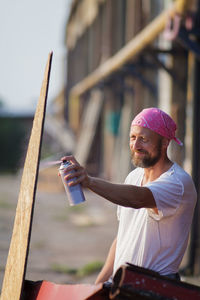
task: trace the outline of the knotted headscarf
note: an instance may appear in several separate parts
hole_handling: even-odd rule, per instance
[[[146,108],[148,109],[143,109],[133,120],[131,124],[131,126],[140,126],[146,128],[147,128],[170,140],[175,140],[178,144],[182,146],[183,145],[181,141],[177,138],[175,136],[175,132],[177,128],[176,124],[168,114],[167,114],[163,111],[157,108]]]

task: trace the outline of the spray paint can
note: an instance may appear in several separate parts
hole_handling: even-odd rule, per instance
[[[72,206],[76,205],[85,201],[85,198],[80,184],[78,184],[74,186],[69,186],[68,184],[71,180],[71,179],[67,181],[63,178],[65,177],[67,173],[65,172],[66,168],[70,166],[72,164],[68,161],[63,161],[60,166],[59,170],[62,180],[69,202],[70,206]],[[71,171],[68,172],[70,173],[74,172],[73,170]]]

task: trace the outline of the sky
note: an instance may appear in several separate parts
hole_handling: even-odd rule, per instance
[[[0,99],[3,103],[6,109],[16,112],[34,112],[38,101],[48,55],[53,50],[53,56],[48,98],[48,102],[51,102],[61,90],[64,84],[64,78],[66,67],[65,27],[71,3],[71,0],[4,0],[0,2],[0,95]]]

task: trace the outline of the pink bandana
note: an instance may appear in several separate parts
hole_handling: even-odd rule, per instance
[[[139,126],[147,128],[153,131],[170,140],[175,140],[178,144],[182,146],[183,145],[181,141],[177,138],[175,137],[176,125],[175,123],[170,116],[163,111],[157,108],[146,108],[148,109],[143,109],[134,119],[131,124],[131,126]]]

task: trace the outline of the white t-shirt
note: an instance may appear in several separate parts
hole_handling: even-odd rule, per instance
[[[151,209],[144,208],[136,209],[118,206],[119,227],[118,231],[116,251],[114,266],[114,274],[119,267],[127,262],[156,271],[163,275],[177,272],[187,246],[188,238],[197,196],[193,182],[191,178],[181,167],[174,163],[170,169],[164,173],[156,180],[144,185],[149,188],[153,194],[159,213],[158,215]],[[140,186],[144,175],[144,169],[138,168],[129,173],[124,183]]]

